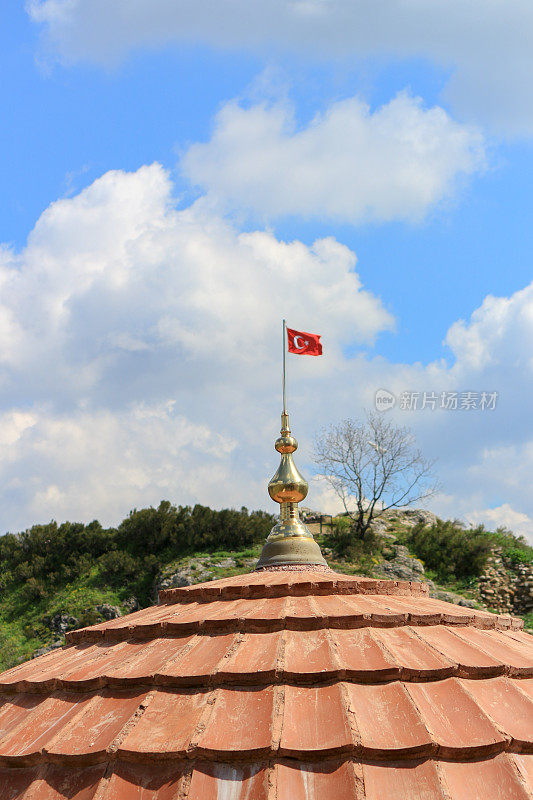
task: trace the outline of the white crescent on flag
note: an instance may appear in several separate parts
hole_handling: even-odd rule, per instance
[[[294,338],[294,344],[297,349],[304,349],[308,347],[309,345],[309,340],[306,340],[303,336],[299,335],[295,335]],[[302,343],[300,344],[299,340],[302,340]]]

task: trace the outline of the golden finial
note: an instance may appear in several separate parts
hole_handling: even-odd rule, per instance
[[[294,565],[327,565],[318,545],[308,528],[299,518],[298,503],[306,498],[308,491],[308,484],[295,466],[292,456],[298,446],[296,439],[291,435],[288,413],[284,410],[281,416],[281,434],[275,443],[275,448],[281,455],[281,461],[278,469],[268,485],[268,491],[271,498],[280,504],[280,519],[269,535],[255,569],[260,569],[271,566]]]

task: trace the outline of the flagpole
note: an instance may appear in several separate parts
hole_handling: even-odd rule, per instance
[[[283,413],[286,414],[286,321],[284,318],[283,321],[283,378],[282,382],[283,392]]]

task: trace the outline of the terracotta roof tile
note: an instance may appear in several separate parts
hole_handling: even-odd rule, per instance
[[[30,715],[32,709],[41,703],[43,699],[41,695],[21,694],[17,695],[0,695],[0,745],[15,728]]]
[[[455,630],[456,635],[469,642],[496,660],[509,666],[510,674],[533,676],[533,646],[530,651],[519,642],[509,637],[508,632],[492,631],[487,631],[469,627]]]
[[[142,754],[149,755],[155,758],[171,755],[183,755],[187,751],[210,695],[204,692],[186,692],[178,694],[170,691],[157,691],[148,700],[146,709],[136,724],[119,745],[119,753],[123,755]]]
[[[287,596],[309,593],[314,594],[339,593],[386,594],[390,593],[406,595],[421,596],[428,594],[428,588],[426,584],[397,581],[379,580],[357,576],[342,575],[331,571],[303,570],[297,571],[273,570],[218,580],[186,587],[160,591],[160,602],[165,603],[180,603],[188,600],[226,598],[231,599],[244,596],[257,598],[262,597]]]
[[[366,757],[371,758],[382,757],[391,758],[428,755],[436,750],[433,739],[426,727],[424,720],[400,681],[381,685],[346,684],[346,689],[351,713],[355,721],[361,746]]]
[[[519,755],[513,755],[509,757],[516,767],[521,778],[532,794],[533,794],[533,755],[525,755],[521,754]]]
[[[284,643],[283,672],[286,679],[290,678],[313,679],[317,677],[323,678],[332,676],[339,672],[339,666],[330,640],[329,631],[324,629],[315,631],[284,631]]]
[[[93,800],[106,768],[105,764],[97,765],[80,769],[66,771],[62,766],[51,764],[42,771],[32,787],[32,795],[40,800]],[[27,800],[32,800],[30,796]]]
[[[145,643],[139,641],[129,642],[125,641],[118,643],[102,643],[88,651],[85,660],[79,653],[71,663],[65,662],[59,671],[49,669],[35,684],[31,684],[32,688],[38,689],[50,684],[55,685],[68,686],[68,688],[87,689],[97,688],[107,684],[106,676],[108,672],[123,664],[142,650]]]
[[[520,800],[533,797],[533,643],[510,619],[429,599],[423,587],[407,582],[354,578],[325,571],[276,571],[231,578],[163,593],[168,603],[70,634],[68,647],[10,670],[0,680],[0,800],[200,800],[452,800]]]
[[[503,632],[503,639],[507,640],[512,643],[516,642],[520,647],[520,651],[523,652],[527,651],[529,654],[533,655],[533,637],[531,634],[521,630],[511,630]]]
[[[505,755],[499,755],[491,759],[475,762],[466,763],[456,762],[443,762],[440,766],[440,770],[449,795],[455,800],[489,800],[502,798],[502,800],[531,800],[531,784],[529,790],[521,781],[513,759]]]
[[[364,764],[362,768],[364,783],[364,792],[363,797],[367,800],[459,800],[455,796],[445,793],[442,786],[436,764],[431,761],[409,763],[392,763],[387,765],[379,764]],[[489,799],[496,800],[496,796]],[[483,800],[489,800],[488,796]]]
[[[353,749],[354,742],[349,724],[347,709],[341,684],[334,684],[330,686],[318,687],[300,687],[286,686],[285,691],[285,699],[280,747],[280,754],[298,758],[309,758],[310,754],[323,756],[333,752],[338,753]]]
[[[387,627],[407,625],[476,625],[484,629],[509,629],[508,618],[489,614],[472,619],[472,612],[459,609],[455,614],[441,607],[445,605],[423,598],[424,606],[409,604],[407,598],[383,594],[365,595],[357,592],[343,595],[319,594],[292,595],[287,597],[243,598],[232,600],[210,600],[161,606],[148,618],[140,618],[132,625],[127,617],[87,629],[69,632],[68,643],[95,641],[119,641],[130,638],[150,638],[185,635],[191,633],[233,631],[263,631],[284,628],[306,630],[324,627],[341,628],[366,626]],[[315,588],[311,585],[301,584],[310,592]]]
[[[354,680],[368,680],[381,681],[400,676],[400,665],[395,657],[378,640],[375,629],[362,628],[354,630],[331,630],[331,636],[337,655],[337,660],[345,677]]]
[[[377,629],[373,631],[374,639],[378,642],[394,661],[402,678],[408,679],[419,678],[427,679],[447,677],[455,672],[455,663],[438,650],[431,646],[425,639],[418,636],[417,629],[408,627],[388,629]]]
[[[267,800],[269,793],[268,771],[263,768],[253,765],[244,766],[224,764],[210,764],[194,770],[187,798],[193,800]]]
[[[146,696],[146,693],[132,692],[116,692],[104,691],[95,695],[79,709],[79,713],[70,720],[62,723],[60,731],[54,738],[43,743],[45,752],[53,756],[82,759],[86,761],[102,759],[126,724],[135,713]]]
[[[224,680],[228,681],[247,680],[254,680],[262,683],[274,680],[278,666],[284,635],[284,631],[274,631],[270,633],[244,634],[235,650],[219,667],[218,675]]]
[[[420,639],[427,642],[432,648],[457,664],[462,674],[468,675],[473,674],[491,676],[501,674],[505,671],[504,662],[497,660],[461,635],[461,630],[448,628],[444,626],[430,626],[417,628],[416,633]]]
[[[4,800],[19,800],[36,779],[38,773],[36,767],[26,768],[13,768],[0,766],[0,797]]]
[[[522,691],[528,695],[530,699],[533,699],[533,679],[522,679],[519,684]]]
[[[216,673],[218,666],[225,656],[233,648],[237,634],[232,633],[208,636],[198,636],[190,639],[185,655],[182,651],[177,654],[176,658],[170,660],[158,670],[158,683],[176,683],[190,684],[206,682],[210,676]]]
[[[467,754],[471,757],[500,750],[507,744],[509,737],[501,733],[476,703],[458,679],[451,678],[427,683],[406,683],[404,686],[418,710],[421,718],[437,746],[439,755],[444,758],[452,758]]]
[[[338,764],[325,762],[318,767],[308,764],[295,765],[279,764],[275,766],[275,784],[278,792],[276,796],[277,800],[358,800],[363,797],[361,779],[362,767],[349,762]],[[381,796],[380,800],[385,800],[385,796]]]
[[[493,678],[485,680],[463,680],[462,685],[474,699],[484,713],[489,716],[499,729],[512,738],[515,748],[531,752],[533,748],[533,700],[523,693],[521,686],[521,681],[511,680],[507,678]]]
[[[117,686],[149,682],[153,682],[156,674],[168,664],[181,657],[194,638],[193,636],[177,637],[176,638],[156,639],[140,645],[135,651],[110,667],[106,667],[104,678],[106,685]]]
[[[198,738],[197,747],[199,752],[214,754],[223,754],[234,753],[239,757],[250,754],[259,755],[268,752],[271,748],[273,728],[274,704],[276,693],[273,686],[260,689],[220,689],[216,691],[213,710],[207,726]]]
[[[183,784],[184,765],[174,763],[150,764],[148,770],[145,764],[140,764],[119,762],[115,764],[102,796],[107,800],[177,800]]]
[[[77,715],[82,712],[93,697],[89,695],[75,695],[63,692],[58,692],[48,697],[39,696],[39,703],[32,703],[31,709],[20,707],[18,717],[12,718],[12,723],[5,733],[0,742],[0,756],[4,759],[8,758],[17,759],[34,760],[41,752],[44,746],[53,739],[55,735],[63,731]]]

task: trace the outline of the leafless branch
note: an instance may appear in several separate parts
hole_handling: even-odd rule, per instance
[[[358,423],[352,420],[346,420],[321,432],[315,439],[315,461],[325,477],[342,501],[344,507],[354,522],[359,535],[364,536],[372,521],[391,508],[411,505],[426,499],[437,490],[431,473],[435,462],[425,459],[417,447],[413,434],[406,428],[396,426],[382,414],[367,412],[365,421]],[[349,498],[355,498],[355,509],[349,510]]]

